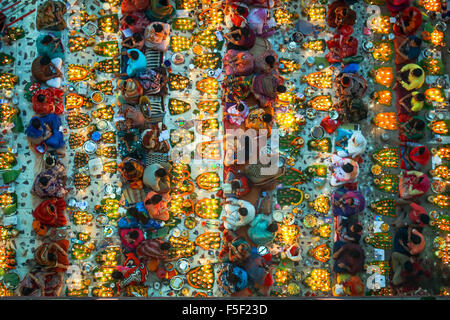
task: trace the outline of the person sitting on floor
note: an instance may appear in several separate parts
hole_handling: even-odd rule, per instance
[[[243,226],[247,225],[252,222],[255,217],[255,209],[253,205],[249,202],[244,200],[239,200],[234,198],[230,198],[225,202],[224,209],[224,214],[222,218],[224,221],[224,228],[230,230],[235,231],[239,228]]]
[[[230,123],[237,126],[241,126],[247,117],[249,113],[249,109],[247,105],[242,101],[238,101],[240,102],[233,103],[228,107],[224,113],[224,114],[227,118]]]
[[[146,58],[144,54],[140,50],[136,49],[129,49],[120,53],[113,58],[117,58],[122,55],[126,55],[128,58],[127,64],[126,73],[122,73],[116,74],[116,77],[120,77],[131,78],[137,76],[142,72],[146,70],[147,64]]]
[[[49,0],[44,3],[39,5],[36,16],[36,30],[51,30],[60,31],[66,29],[67,25],[64,18],[64,15],[67,11],[66,3],[61,1],[55,1]]]
[[[121,4],[121,10],[122,14],[126,15],[127,14],[134,14],[132,13],[143,11],[147,9],[150,5],[150,0],[123,0]]]
[[[355,99],[361,98],[367,90],[367,83],[365,79],[361,76],[355,73],[342,73],[335,77],[336,89],[336,93],[339,98],[343,98],[347,97]]]
[[[404,142],[400,144],[401,156],[402,158],[401,169],[412,170],[419,170],[427,165],[431,157],[430,152],[427,147],[416,143],[410,142]]]
[[[243,175],[238,173],[234,170],[230,168],[226,173],[225,176],[224,183],[229,183],[231,188],[230,192],[226,193],[225,192],[225,197],[230,198],[228,197],[233,197],[240,198],[248,194],[251,190],[250,188],[248,179]]]
[[[365,199],[363,195],[360,191],[351,191],[341,187],[333,192],[331,199],[332,207],[332,211],[334,216],[338,216],[349,217],[360,213],[364,210],[365,206]]]
[[[169,24],[160,22],[153,22],[146,27],[144,36],[145,42],[145,46],[150,49],[162,52],[166,51],[169,45],[170,41],[170,31],[171,29]]]
[[[367,141],[363,135],[361,131],[350,131],[342,128],[338,128],[337,133],[336,141],[336,145],[337,155],[341,157],[349,157],[354,158],[363,154],[367,146]]]
[[[422,110],[423,107],[425,102],[425,96],[424,94],[417,91],[415,91],[408,94],[403,97],[398,101],[401,106],[409,112],[412,112],[416,113]]]
[[[267,219],[264,214],[258,214],[253,220],[250,224],[248,231],[248,236],[252,242],[256,245],[265,245],[271,242],[275,237],[279,226],[275,223],[270,223]]]
[[[334,265],[333,270],[337,273],[347,273],[353,275],[355,275],[363,271],[363,268],[365,259],[365,255],[364,251],[359,244],[353,243],[348,243],[341,241],[335,243],[333,256],[334,260]]]
[[[35,209],[32,214],[35,220],[39,221],[41,225],[52,227],[61,227],[67,225],[67,219],[64,213],[66,206],[64,199],[60,198],[55,198],[47,200],[40,203]]]
[[[139,33],[134,33],[129,37],[125,38],[122,42],[122,46],[123,48],[132,49],[137,49],[142,52],[144,49],[145,44],[145,40],[143,36]]]
[[[357,223],[352,223],[346,227],[346,230],[342,237],[343,241],[350,243],[352,243],[359,244],[362,234],[363,228],[361,224]],[[342,223],[339,227],[339,231],[341,229],[342,225]]]
[[[62,45],[61,39],[55,37],[49,34],[41,34],[36,40],[37,52],[39,56],[47,56],[51,59],[57,58],[64,59],[64,51]]]
[[[427,124],[426,126],[426,120],[419,116],[406,117],[408,116],[403,117],[399,116],[399,123],[398,127],[402,135],[400,138],[402,140],[406,140],[404,139],[415,141],[422,140],[425,136]],[[400,121],[405,120],[407,121]]]
[[[163,227],[165,223],[161,221],[157,221],[153,219],[149,218],[149,217],[145,211],[145,207],[144,207],[142,201],[134,207],[129,208],[126,215],[118,220],[117,224],[118,228],[124,229],[137,228],[141,228],[145,230],[152,229],[150,230],[155,230],[159,229]],[[141,211],[137,208],[139,204],[142,204]]]
[[[245,262],[250,255],[251,248],[250,244],[241,237],[237,237],[230,241],[225,241],[226,237],[223,237],[224,243],[218,257],[219,261],[224,262],[229,262],[234,264],[239,265]]]
[[[423,236],[416,228],[410,227],[403,227],[398,229],[394,236],[393,247],[393,251],[409,256],[414,256],[420,254],[424,250],[425,246],[425,240]]]
[[[41,83],[45,83],[48,87],[60,88],[63,75],[61,69],[63,62],[61,58],[57,58],[51,59],[47,56],[37,56],[33,61],[31,69],[31,72],[34,79]]]
[[[46,242],[37,247],[34,253],[34,259],[38,265],[45,267],[49,271],[61,272],[65,272],[69,265],[68,255],[69,241],[64,239],[49,243]]]
[[[121,174],[124,179],[129,183],[132,189],[143,189],[143,183],[142,179],[144,170],[144,165],[139,161],[133,158],[127,157],[118,165],[118,170]]]
[[[166,164],[152,164],[144,169],[143,180],[144,184],[149,187],[156,192],[164,193],[169,192],[171,187],[169,171],[170,171],[170,165]]]
[[[393,30],[394,34],[398,36],[407,36],[414,35],[420,27],[423,20],[422,13],[416,6],[411,6],[404,10],[396,17],[396,21],[394,25]]]
[[[31,190],[31,193],[36,196],[41,198],[64,198],[68,194],[69,190],[65,188],[66,176],[66,169],[62,163],[59,162],[52,168],[44,171],[38,174],[36,177]]]
[[[64,112],[64,108],[63,101],[64,91],[60,89],[56,88],[48,88],[44,89],[39,89],[34,92],[32,98],[33,110],[36,114],[41,115],[46,115],[51,113],[59,115]]]
[[[397,81],[393,88],[394,89],[400,84],[405,90],[410,91],[415,90],[421,88],[425,80],[425,73],[423,69],[418,65],[414,63],[409,63],[411,64],[404,65],[400,70],[397,76]]]
[[[237,76],[247,76],[251,74],[254,70],[254,62],[255,64],[254,58],[249,52],[245,51],[240,51],[231,49],[226,52],[222,60],[223,65],[226,75]]]
[[[401,38],[402,40],[394,40],[395,50],[396,53],[395,62],[398,66],[407,62],[410,63],[416,61],[419,57],[421,52],[421,48],[422,40],[414,35],[409,37]]]
[[[332,175],[332,177],[330,181],[330,185],[334,187],[342,185],[348,183],[352,182],[356,179],[359,174],[359,167],[358,163],[351,159],[347,158],[342,158],[334,154],[331,157],[331,163],[330,168]]]
[[[422,228],[429,224],[430,219],[428,215],[426,210],[421,206],[414,202],[406,200],[399,199],[395,202],[397,210],[397,217],[392,226],[398,228],[410,226],[418,228]],[[408,214],[405,210],[401,210],[403,206],[409,206],[410,210]]]
[[[119,234],[123,248],[130,252],[134,251],[140,243],[144,240],[144,236],[142,230],[141,230],[137,228],[132,228],[128,229],[119,229]]]
[[[228,33],[224,34],[224,38],[228,41],[227,44],[227,50],[233,49],[238,51],[249,50],[255,45],[256,37],[255,33],[247,26],[242,28],[232,27]]]
[[[219,272],[217,278],[217,282],[220,290],[223,294],[227,295],[231,295],[242,291],[248,287],[248,278],[247,274],[245,270],[237,266],[232,265],[227,263]]]
[[[405,171],[403,175],[400,176],[399,181],[399,194],[400,198],[407,200],[420,197],[426,193],[430,188],[430,181],[426,174],[419,171],[410,170],[412,171]]]
[[[172,248],[171,244],[160,239],[148,239],[141,242],[136,249],[136,255],[140,261],[146,264],[149,271],[155,272],[159,264],[162,263],[178,260],[180,257],[180,255],[175,255],[169,259],[168,252]]]
[[[170,200],[170,196],[166,193],[159,194],[151,190],[147,195],[144,201],[145,207],[151,218],[158,220],[166,221],[169,220],[169,212],[167,206],[168,201]]]

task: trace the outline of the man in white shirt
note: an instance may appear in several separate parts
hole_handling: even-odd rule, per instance
[[[240,200],[233,198],[229,198],[224,207],[224,214],[222,218],[224,221],[224,228],[230,230],[235,231],[239,228],[248,224],[252,222],[255,217],[255,209],[253,205],[249,202],[244,200]]]

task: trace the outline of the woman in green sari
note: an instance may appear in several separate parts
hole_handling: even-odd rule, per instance
[[[36,41],[36,44],[38,55],[43,56],[47,56],[51,59],[58,58],[64,59],[64,53],[62,45],[60,39],[50,35],[40,34]]]
[[[426,126],[426,121],[422,118],[418,116],[413,116],[408,120],[404,122],[400,120],[402,120],[399,116],[400,126],[399,124],[400,129],[402,129],[404,137],[409,140],[416,141],[420,140],[425,136]]]
[[[175,15],[176,11],[169,2],[168,0],[151,0],[151,4],[149,8],[145,11],[145,16],[152,21],[158,21],[165,22],[169,19]]]

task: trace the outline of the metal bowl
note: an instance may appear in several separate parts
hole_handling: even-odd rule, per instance
[[[188,259],[182,258],[177,261],[176,266],[177,271],[181,274],[183,274],[187,273],[190,269],[190,263]]]
[[[84,151],[88,154],[95,154],[97,150],[98,146],[94,141],[90,140],[89,140],[85,142],[83,146]]]

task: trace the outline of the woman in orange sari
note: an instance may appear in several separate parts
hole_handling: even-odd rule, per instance
[[[51,88],[41,89],[35,91],[32,97],[33,109],[34,112],[39,115],[46,115],[52,113],[59,115],[63,113],[64,111],[63,99],[64,91],[60,89],[49,87]]]
[[[143,189],[143,181],[142,181],[144,169],[144,165],[139,161],[133,158],[127,157],[118,165],[118,169],[122,176],[130,185],[131,189]]]
[[[55,198],[43,201],[33,212],[33,217],[41,223],[41,224],[54,227],[58,227],[63,226],[67,224],[67,220],[64,214],[64,211],[66,207],[66,204],[63,198]]]
[[[393,28],[394,34],[398,36],[410,36],[415,34],[420,27],[423,19],[422,14],[420,10],[413,5],[400,13],[397,17],[397,21]]]
[[[69,265],[68,255],[69,241],[64,239],[63,240],[59,240],[52,243],[44,243],[37,247],[34,254],[34,258],[37,263],[42,266],[52,271],[58,272],[62,272],[66,271]]]

